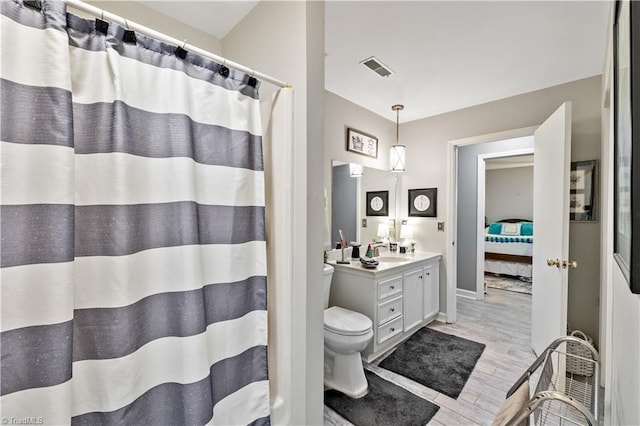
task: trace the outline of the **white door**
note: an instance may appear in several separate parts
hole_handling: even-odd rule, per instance
[[[566,102],[559,108],[535,131],[534,154],[534,206],[533,210],[534,232],[533,263],[532,328],[532,347],[538,355],[555,339],[566,334],[567,316],[568,273],[562,262],[568,260],[569,235],[569,185],[571,134],[571,102]]]

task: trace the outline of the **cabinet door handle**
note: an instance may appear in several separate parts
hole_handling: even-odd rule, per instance
[[[423,277],[424,276],[419,276],[419,279],[422,279]]]
[[[395,331],[395,329],[396,328],[392,327],[390,329],[391,332]]]
[[[394,312],[395,310],[395,308],[390,308],[390,312]]]
[[[427,276],[430,276],[430,272],[427,272]]]
[[[390,288],[392,291],[395,287],[396,286],[390,286]]]

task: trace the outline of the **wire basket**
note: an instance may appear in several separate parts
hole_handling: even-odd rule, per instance
[[[556,349],[550,349],[547,354],[541,374],[535,389],[534,394],[554,396],[542,401],[538,409],[533,412],[536,425],[572,425],[597,424],[590,420],[593,416],[597,399],[597,391],[591,378],[593,372],[597,367],[597,363],[591,359],[589,359]],[[569,372],[569,365],[582,363],[589,363],[590,367],[580,370],[590,369],[591,376]]]
[[[567,353],[573,355],[573,356],[567,358],[566,368],[568,373],[589,377],[593,376],[594,368],[594,364],[591,351],[586,346],[579,343],[571,342],[567,342]],[[593,340],[583,332],[575,329],[570,335],[581,339],[587,342],[591,345],[593,345]]]
[[[507,394],[507,398],[513,395],[520,386],[526,382],[535,383],[533,394],[529,400],[504,424],[508,426],[527,424],[532,420],[535,425],[599,425],[599,419],[599,356],[596,350],[587,341],[575,336],[566,336],[557,339],[549,345],[512,387]],[[568,348],[570,343],[584,347],[589,353],[585,357],[571,353]],[[580,374],[570,371],[568,365],[590,364],[579,372],[590,371],[590,375]]]

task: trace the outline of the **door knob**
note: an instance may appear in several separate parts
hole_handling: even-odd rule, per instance
[[[550,266],[555,266],[559,268],[561,267],[561,261],[558,259],[548,259],[547,261],[547,265]]]
[[[568,267],[573,268],[577,268],[578,264],[576,260],[571,261],[563,260],[562,263],[562,268],[566,268],[565,269]]]

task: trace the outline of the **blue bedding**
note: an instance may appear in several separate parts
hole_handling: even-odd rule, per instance
[[[494,236],[515,236],[522,237],[533,236],[533,222],[524,222],[513,223],[509,223],[495,222],[490,224],[486,230],[486,234]],[[494,241],[492,240],[486,240],[489,241]]]
[[[485,241],[493,242],[506,243],[526,243],[533,244],[533,236],[513,236],[491,235],[485,235]]]

